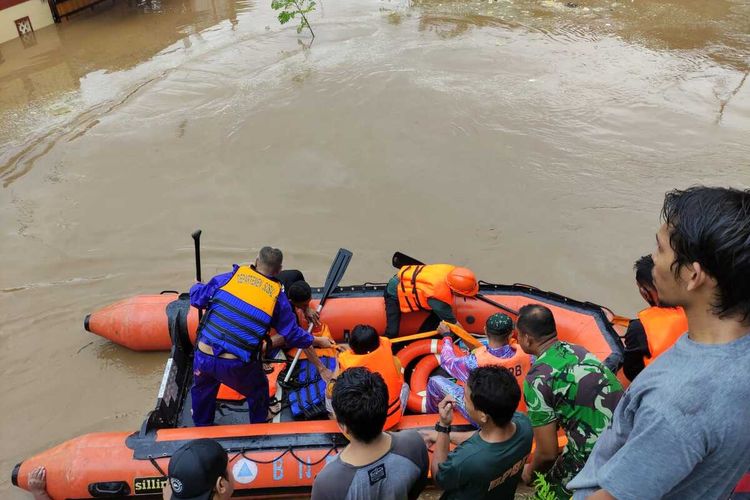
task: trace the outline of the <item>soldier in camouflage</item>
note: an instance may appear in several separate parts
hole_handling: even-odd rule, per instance
[[[527,484],[533,481],[537,473],[543,474],[558,498],[570,499],[571,493],[564,487],[584,465],[599,436],[609,425],[615,408],[622,394],[622,386],[612,372],[583,347],[558,340],[554,318],[551,311],[542,305],[532,304],[520,308],[517,326],[519,344],[526,353],[537,357],[525,380],[523,391],[536,442],[536,449],[532,462],[524,468],[523,479]],[[558,455],[557,428],[563,428],[568,442],[562,453]]]

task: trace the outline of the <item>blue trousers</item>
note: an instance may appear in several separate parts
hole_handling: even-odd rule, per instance
[[[255,361],[247,363],[237,359],[227,359],[206,354],[196,349],[194,357],[194,382],[191,389],[192,405],[192,415],[195,426],[208,426],[213,425],[216,408],[216,399],[219,388],[222,383],[233,389],[246,397],[249,408],[250,423],[261,423],[266,422],[267,418],[269,398],[269,383],[260,361]]]

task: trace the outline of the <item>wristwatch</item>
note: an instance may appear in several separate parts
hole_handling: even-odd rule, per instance
[[[448,434],[451,430],[451,426],[443,426],[438,421],[435,425],[435,431]]]

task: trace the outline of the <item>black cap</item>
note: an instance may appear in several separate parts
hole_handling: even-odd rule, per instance
[[[189,442],[178,449],[171,458],[168,468],[169,481],[173,500],[210,500],[218,478],[226,472],[228,461],[227,453],[219,443],[212,439],[198,439]]]

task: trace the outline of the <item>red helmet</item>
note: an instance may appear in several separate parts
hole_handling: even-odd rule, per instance
[[[475,274],[470,269],[462,267],[456,267],[447,275],[446,280],[447,283],[452,292],[464,296],[473,297],[478,293],[479,287]]]

